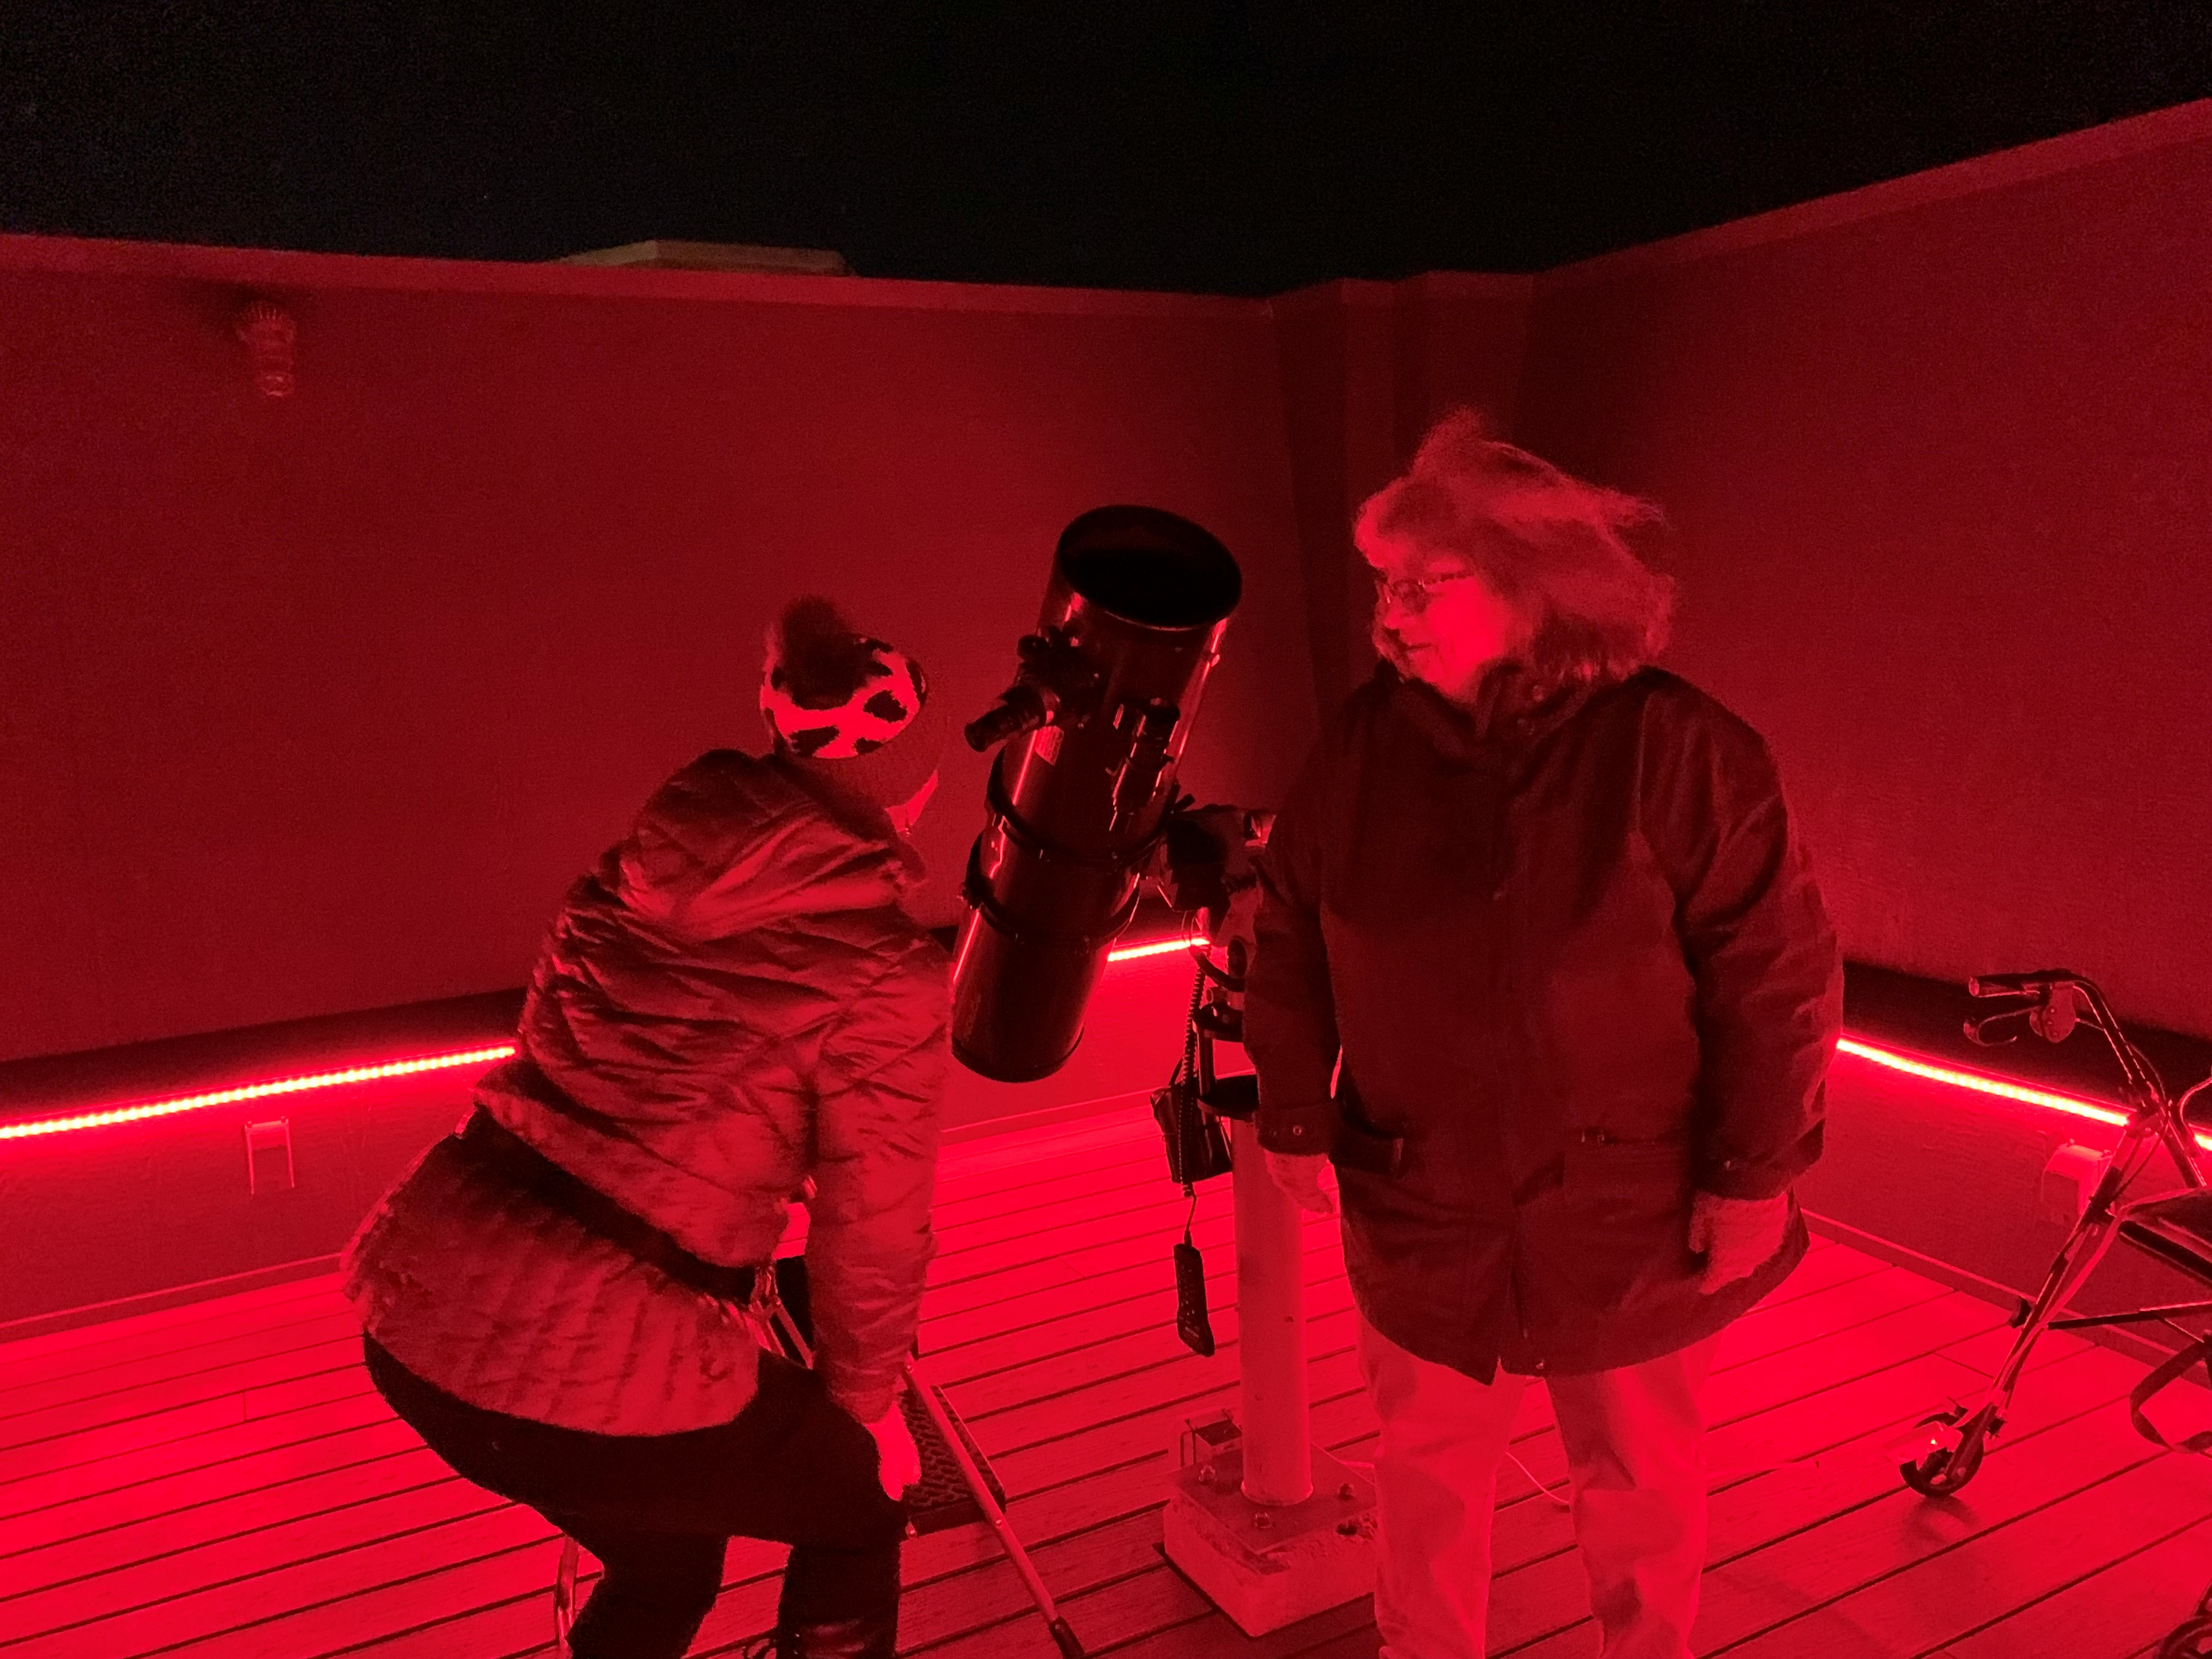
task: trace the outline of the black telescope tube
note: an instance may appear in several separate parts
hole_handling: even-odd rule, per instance
[[[1059,1069],[1079,1042],[1085,1008],[1110,946],[1134,912],[1143,868],[1154,852],[1176,791],[1176,770],[1221,637],[1241,595],[1241,572],[1224,545],[1194,523],[1159,509],[1115,505],[1085,513],[1068,526],[1059,541],[1036,635],[1024,642],[1022,677],[996,709],[968,729],[978,748],[1004,738],[988,775],[987,825],[971,850],[963,890],[969,909],[957,936],[952,974],[952,1041],[956,1057],[977,1073],[1006,1082],[1035,1081]]]

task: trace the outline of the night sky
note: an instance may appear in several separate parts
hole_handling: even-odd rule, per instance
[[[1426,269],[1529,270],[2212,94],[2212,0],[1917,0],[1482,4],[1181,0],[1180,3],[866,5],[843,0],[534,6],[362,0],[224,5],[131,0],[111,6],[0,4],[0,229],[331,251],[526,260],[658,236],[836,248],[863,275],[1263,295],[1338,276],[1394,278]]]

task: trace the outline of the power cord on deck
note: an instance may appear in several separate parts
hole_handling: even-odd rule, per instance
[[[1820,1467],[1849,1449],[1839,1448],[1808,1457],[1707,1470],[1708,1487],[1791,1468]],[[1540,1494],[1558,1509],[1571,1511],[1571,1498],[1561,1495],[1568,1485],[1564,1480],[1555,1486],[1544,1482],[1509,1448],[1504,1455]],[[1373,1464],[1344,1458],[1344,1466],[1373,1479]],[[1886,1465],[1887,1461],[1876,1449],[1861,1449],[1864,1454]]]

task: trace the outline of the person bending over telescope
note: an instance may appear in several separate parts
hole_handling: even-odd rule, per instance
[[[1364,1376],[1381,1422],[1376,1618],[1384,1659],[1480,1659],[1496,1473],[1528,1376],[1546,1378],[1568,1462],[1576,1532],[1607,1659],[1686,1659],[1706,1541],[1700,1395],[1721,1330],[1784,1279],[1808,1246],[1789,1186],[1820,1153],[1825,1073],[1841,1021],[1838,950],[1761,738],[1705,693],[1648,664],[1664,642],[1673,592],[1629,546],[1656,511],[1492,439],[1464,412],[1432,429],[1407,472],[1363,504],[1354,540],[1373,572],[1378,669],[1328,729],[1273,824],[1243,1021],[1271,1174],[1305,1207],[1328,1209],[1319,1168],[1334,1157]]]
[[[948,1051],[948,957],[899,903],[921,867],[905,836],[934,785],[942,724],[918,665],[810,599],[783,614],[760,700],[775,742],[768,759],[716,750],[679,770],[647,801],[631,833],[572,887],[535,968],[512,1058],[480,1079],[465,1126],[428,1150],[368,1218],[345,1252],[345,1289],[364,1322],[368,1372],[393,1409],[461,1476],[539,1512],[601,1560],[605,1573],[570,1633],[576,1659],[678,1659],[715,1601],[730,1536],[791,1543],[773,1647],[779,1659],[893,1659],[905,1514],[897,1500],[921,1471],[896,1401],[930,1261],[939,1093]],[[785,1228],[790,1199],[809,1182],[806,1255],[817,1345],[811,1372],[760,1349],[738,1311],[747,1269],[765,1268]]]

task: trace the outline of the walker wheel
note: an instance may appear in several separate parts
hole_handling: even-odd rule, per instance
[[[2164,1640],[2156,1650],[2155,1659],[2212,1659],[2212,1618],[2199,1616],[2192,1618],[2173,1630]]]
[[[1985,1450],[1989,1414],[1986,1408],[1967,1418],[1963,1406],[1923,1419],[1921,1427],[1955,1429],[1955,1432],[1941,1436],[1941,1442],[1916,1458],[1899,1463],[1899,1474],[1907,1486],[1926,1497],[1943,1497],[1956,1493],[1972,1480],[1981,1466]]]

